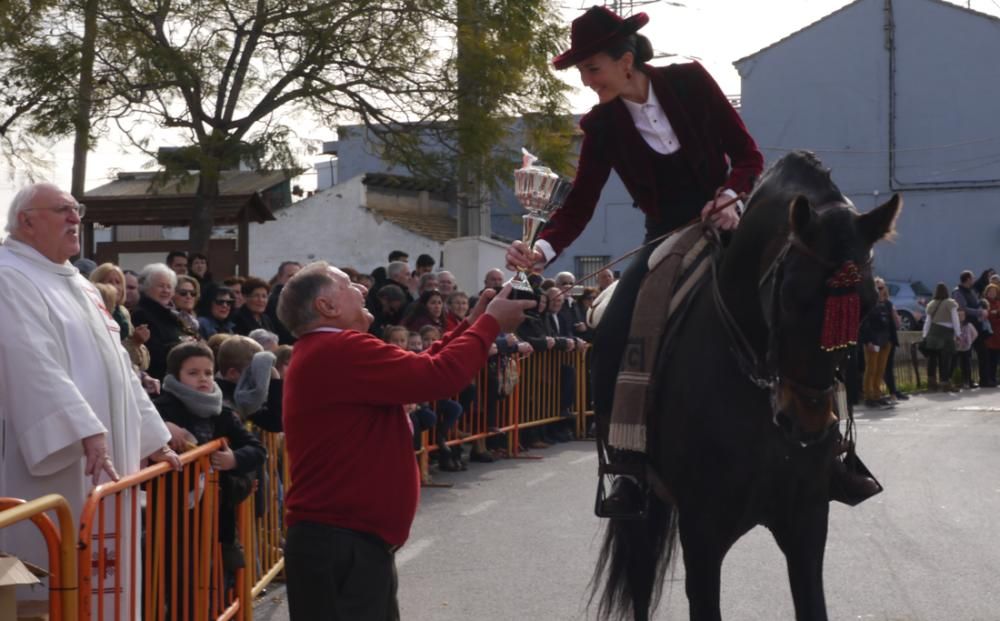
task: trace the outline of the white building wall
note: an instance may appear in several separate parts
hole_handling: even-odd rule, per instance
[[[458,289],[474,296],[483,288],[484,276],[491,269],[498,268],[504,271],[507,279],[514,274],[505,269],[505,258],[507,245],[490,238],[482,237],[462,237],[447,241],[444,245],[442,268],[451,272],[455,277]]]
[[[368,274],[377,267],[386,265],[389,252],[396,249],[406,252],[413,258],[423,253],[436,257],[441,256],[443,244],[418,235],[381,218],[366,208],[365,188],[360,175],[281,210],[275,214],[277,221],[249,225],[250,273],[267,278],[274,274],[282,261],[295,260],[306,263],[318,260],[325,260],[339,267],[348,266]]]

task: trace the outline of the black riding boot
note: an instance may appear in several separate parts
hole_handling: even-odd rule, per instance
[[[599,489],[598,505],[596,511],[598,517],[621,519],[639,519],[644,516],[649,492],[645,476],[646,456],[639,452],[615,449],[608,449],[610,463],[604,465],[601,475],[608,474],[616,475],[608,493],[602,497]]]

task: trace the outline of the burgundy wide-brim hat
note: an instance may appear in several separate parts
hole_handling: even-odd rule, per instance
[[[597,53],[602,51],[617,41],[634,33],[648,23],[648,16],[641,12],[624,19],[604,6],[594,6],[572,22],[571,31],[571,48],[553,59],[553,65],[560,70],[568,68]]]

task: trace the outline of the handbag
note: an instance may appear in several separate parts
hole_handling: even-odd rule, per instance
[[[937,312],[941,306],[940,301],[932,316],[927,319],[931,324],[927,335],[921,342],[919,349],[926,355],[930,352],[937,352],[949,349],[949,345],[954,345],[954,332],[952,328],[941,325],[935,322]]]
[[[498,365],[499,377],[498,393],[501,398],[510,396],[513,392],[519,380],[519,366],[517,360],[512,356],[504,356]]]

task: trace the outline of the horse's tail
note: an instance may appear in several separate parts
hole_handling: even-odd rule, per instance
[[[627,619],[631,610],[635,621],[646,621],[659,602],[667,570],[670,566],[677,537],[676,510],[652,493],[646,519],[642,521],[612,519],[608,521],[596,569],[591,581],[591,602],[603,582],[603,588],[599,602],[598,617],[604,619]]]

